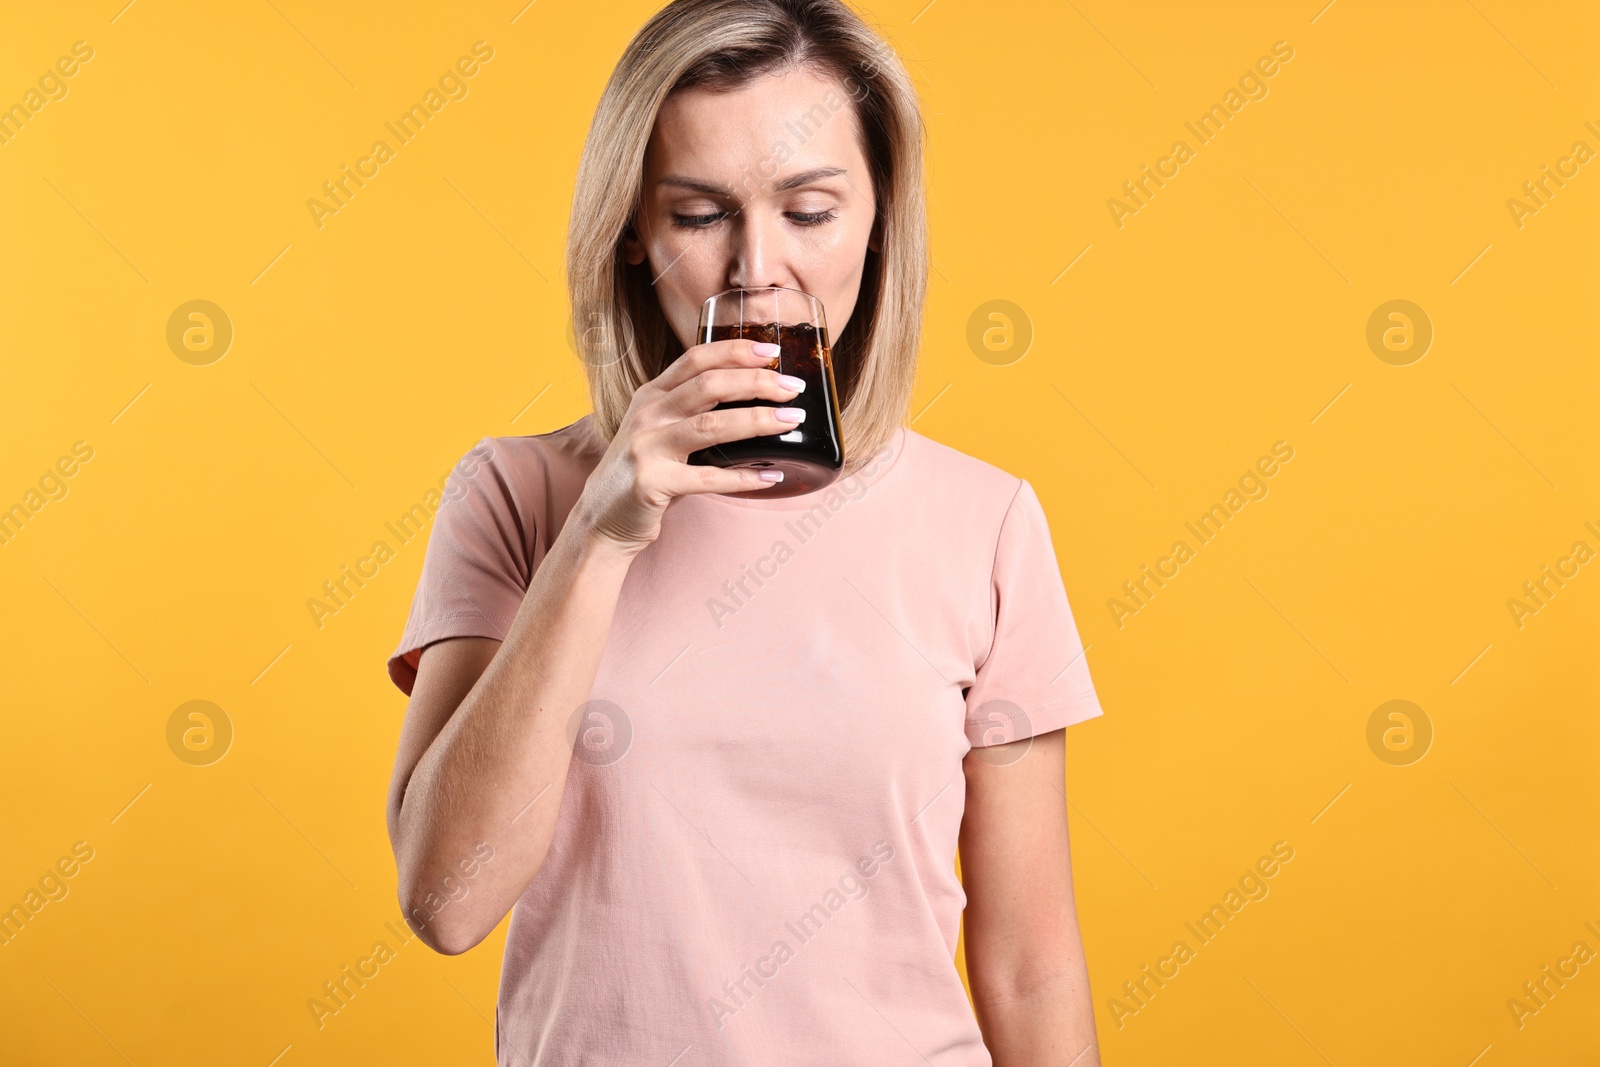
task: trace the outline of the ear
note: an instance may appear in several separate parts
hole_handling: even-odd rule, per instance
[[[882,216],[880,214],[875,217],[874,223],[869,238],[868,246],[870,251],[881,254],[882,248],[881,249]]]
[[[630,221],[624,229],[623,238],[623,255],[626,263],[630,265],[639,265],[645,261],[646,255],[644,247],[638,238],[632,221]]]

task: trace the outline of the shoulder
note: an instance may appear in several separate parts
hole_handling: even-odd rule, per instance
[[[948,507],[950,514],[967,514],[997,523],[1027,486],[1024,479],[994,464],[964,452],[905,427],[906,457],[916,474],[917,491]]]
[[[565,426],[538,434],[524,435],[485,436],[478,441],[462,460],[463,465],[471,466],[474,460],[490,465],[507,476],[526,475],[554,471],[559,472],[566,468],[583,468],[586,477],[604,451],[605,445],[592,430],[592,412]]]
[[[524,488],[562,484],[574,477],[586,478],[604,451],[604,445],[592,430],[592,413],[565,426],[539,434],[525,435],[484,436],[465,453],[452,471],[452,476],[467,481],[475,480],[480,470],[487,469],[503,491],[515,492]]]
[[[605,449],[605,444],[592,429],[592,413],[558,429],[531,435],[484,436],[468,450],[452,471],[445,501],[467,498],[479,509],[490,509],[520,528],[532,547],[534,531],[546,531],[553,538]]]

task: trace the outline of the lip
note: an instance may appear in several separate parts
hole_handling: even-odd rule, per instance
[[[756,287],[736,286],[724,290],[707,297],[706,300],[722,296],[738,291],[753,292],[790,292],[821,302],[815,295],[805,291],[791,287],[773,286]],[[705,300],[701,300],[703,305]]]

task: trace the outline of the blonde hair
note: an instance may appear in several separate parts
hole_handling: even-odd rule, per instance
[[[887,444],[907,415],[913,389],[927,275],[927,244],[923,157],[924,127],[914,86],[894,51],[841,0],[673,0],[642,27],[623,52],[596,108],[579,164],[569,226],[567,273],[574,334],[588,378],[596,430],[607,443],[615,436],[636,389],[661,373],[684,350],[662,315],[647,262],[630,266],[623,257],[623,240],[641,198],[645,152],[660,106],[671,93],[694,88],[734,91],[762,74],[803,67],[838,80],[850,99],[877,201],[880,252],[867,251],[859,297],[848,328],[833,349],[847,459],[843,474],[851,473]]]

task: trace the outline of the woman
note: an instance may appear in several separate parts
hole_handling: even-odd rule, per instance
[[[1064,799],[1064,727],[1100,714],[1038,499],[1029,483],[906,427],[926,273],[920,118],[911,82],[889,49],[838,0],[674,0],[631,41],[601,99],[580,163],[570,229],[568,284],[595,412],[548,434],[483,438],[451,476],[390,676],[409,697],[388,808],[402,906],[419,937],[443,954],[471,949],[511,911],[495,1032],[499,1064],[1098,1064],[1085,963],[1074,911]],[[687,465],[688,453],[711,444],[788,431],[780,405],[798,395],[748,339],[694,344],[701,301],[729,287],[798,287],[822,299],[833,338],[848,464],[836,484],[808,495],[763,499],[759,472]],[[953,961],[963,909],[975,1020]],[[755,399],[771,403],[713,411],[718,402]],[[960,843],[965,886],[952,869]]]

